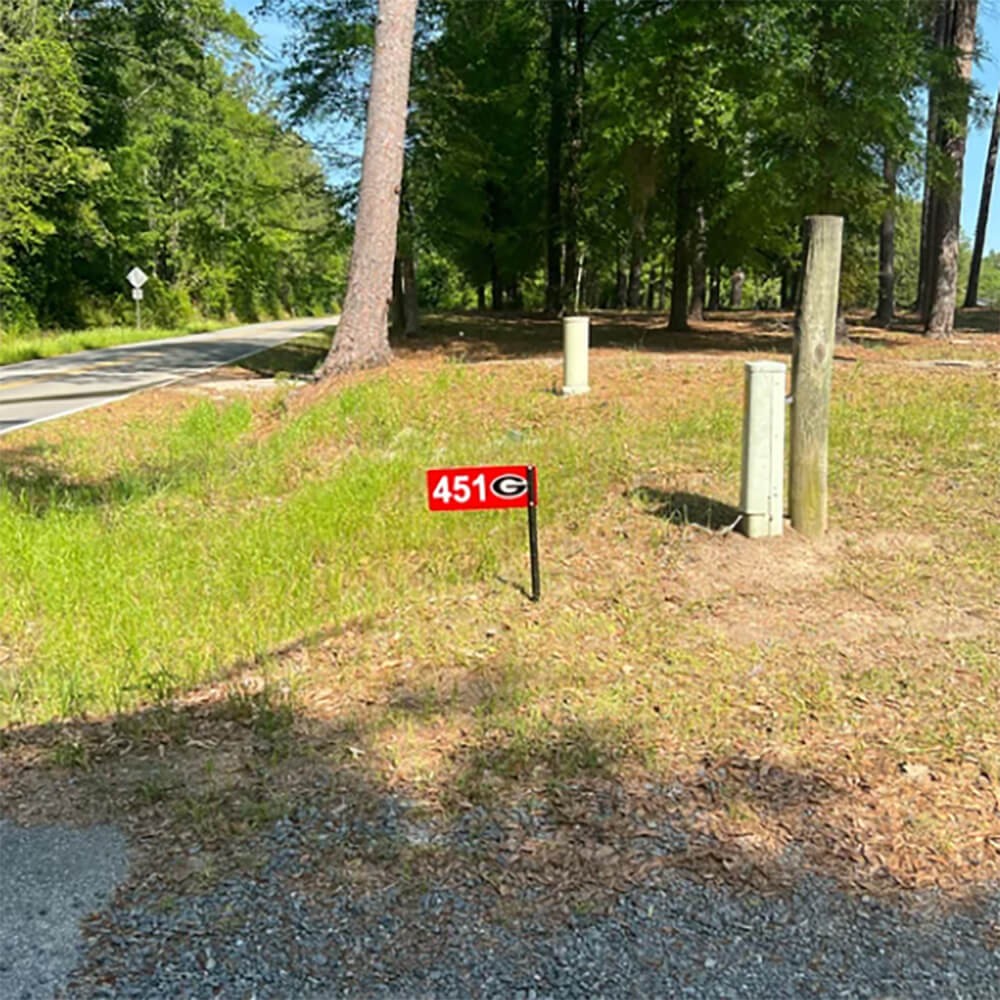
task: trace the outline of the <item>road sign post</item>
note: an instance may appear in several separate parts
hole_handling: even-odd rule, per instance
[[[462,467],[427,470],[426,477],[428,507],[430,511],[459,511],[525,508],[528,513],[529,548],[531,564],[531,601],[538,601],[540,597],[540,576],[537,531],[537,468],[531,465]]]
[[[137,329],[141,328],[141,304],[143,297],[143,292],[142,288],[132,288],[132,297],[135,303],[135,325]]]
[[[148,276],[137,266],[131,269],[126,276],[126,279],[130,285],[132,290],[132,297],[135,303],[135,325],[137,329],[141,328],[141,302],[143,298],[143,286],[148,280]]]

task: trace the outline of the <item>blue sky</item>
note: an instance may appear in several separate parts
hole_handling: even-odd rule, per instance
[[[974,72],[974,76],[990,102],[990,109],[994,108],[1000,83],[1000,0],[979,0],[978,29],[986,50],[980,64]],[[966,153],[963,183],[962,229],[972,238],[975,230],[991,125],[989,121],[970,132]],[[986,240],[986,252],[1000,251],[1000,190],[995,180]]]
[[[978,29],[984,44],[983,57],[974,72],[974,77],[993,108],[1000,85],[1000,0],[979,0]],[[975,229],[991,125],[989,120],[970,131],[967,145],[963,183],[962,230],[971,240]],[[267,51],[276,60],[280,55],[281,40],[288,32],[279,20],[254,18],[250,13],[259,0],[231,0],[231,6],[248,17],[262,37]],[[986,241],[986,252],[1000,251],[1000,179],[995,183]],[[306,138],[312,138],[312,130],[306,130]]]

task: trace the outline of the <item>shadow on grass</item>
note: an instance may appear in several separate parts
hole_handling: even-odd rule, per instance
[[[790,312],[761,312],[739,311],[711,313],[686,332],[669,332],[667,317],[661,314],[594,311],[591,315],[590,345],[593,349],[613,348],[664,353],[791,354],[795,316]],[[444,353],[458,362],[474,363],[557,354],[562,351],[562,320],[536,314],[468,312],[426,316],[420,336],[399,341],[394,347],[401,358],[427,352]],[[900,350],[909,340],[890,337],[859,317],[849,317],[850,339],[861,346]],[[961,310],[957,316],[956,333],[1000,333],[1000,313],[996,310]],[[902,314],[892,325],[892,332],[922,335],[922,328],[916,316]]]
[[[294,823],[302,836],[303,875],[342,893],[363,891],[351,878],[363,859],[367,884],[408,886],[423,863],[444,865],[461,884],[503,896],[548,876],[536,866],[543,860],[559,870],[587,871],[579,884],[562,884],[563,902],[582,892],[614,899],[620,885],[641,873],[679,868],[762,888],[788,883],[783,859],[755,839],[724,832],[734,810],[747,810],[795,840],[810,868],[852,887],[899,889],[884,873],[859,871],[828,819],[850,788],[847,783],[809,768],[769,763],[741,752],[695,760],[670,774],[647,769],[651,735],[631,718],[551,717],[531,711],[531,693],[512,672],[495,675],[480,667],[460,672],[444,687],[418,681],[399,683],[374,698],[342,690],[300,701],[284,685],[232,677],[194,694],[101,721],[67,721],[0,731],[0,786],[5,787],[5,817],[20,822],[107,822],[121,825],[141,848],[136,879],[153,879],[164,893],[200,890],[217,878],[244,875],[248,857],[256,865],[272,849],[275,824]],[[388,744],[393,735],[431,734],[418,752],[432,755],[426,777],[413,786],[399,779]],[[504,840],[471,841],[457,830],[504,830]],[[444,846],[446,856],[414,849],[429,844]],[[397,819],[372,826],[372,817],[390,814]]]
[[[981,307],[960,309],[956,312],[954,332],[960,336],[972,334],[1000,334],[1000,310]],[[924,324],[917,313],[900,313],[893,319],[889,329],[895,332],[911,334],[920,339],[924,338]],[[861,325],[870,335],[862,334],[852,329],[850,338],[858,340],[868,346],[899,346],[899,342],[886,339],[879,340],[878,328],[873,321],[858,323],[849,319],[850,326]]]
[[[681,526],[694,524],[715,531],[731,527],[742,514],[737,508],[716,499],[684,491],[667,491],[652,487],[642,486],[628,492],[628,497],[640,505],[647,514]]]
[[[235,367],[250,372],[263,378],[271,378],[284,376],[301,377],[311,376],[326,357],[333,335],[333,331],[308,334],[244,359],[236,363]]]
[[[210,901],[213,888],[229,880],[268,884],[268,905],[283,907],[291,889],[317,914],[345,899],[372,903],[352,913],[359,939],[386,921],[395,928],[394,946],[379,957],[381,981],[404,969],[408,957],[398,935],[416,934],[427,923],[427,891],[470,901],[505,922],[611,910],[626,893],[670,886],[673,871],[770,892],[791,885],[807,870],[838,881],[847,889],[899,891],[883,868],[860,871],[864,832],[836,819],[852,789],[849,782],[811,768],[737,752],[695,759],[667,774],[647,767],[648,738],[627,719],[544,718],[529,711],[530,694],[511,673],[495,678],[479,667],[459,673],[443,690],[421,681],[400,683],[374,699],[343,684],[326,699],[299,700],[284,687],[232,676],[227,683],[108,720],[55,723],[0,732],[0,785],[5,791],[4,817],[21,822],[115,823],[126,831],[133,849],[132,883],[120,892],[117,909],[92,926],[93,939],[103,946],[101,974],[129,977],[142,963],[119,961],[113,942],[125,934],[132,948],[159,955],[187,949],[186,930],[174,939],[158,924],[145,936],[119,926],[134,905],[166,913],[180,895]],[[386,746],[393,733],[430,733],[423,748],[438,752],[432,769],[416,784],[399,779]],[[307,954],[281,956],[309,975],[322,973]],[[451,716],[462,720],[445,753],[439,745]],[[753,835],[738,825],[747,814],[756,816]],[[335,967],[342,957],[335,952],[322,957]]]
[[[683,333],[668,332],[666,317],[659,314],[595,313],[591,315],[590,344],[592,349],[610,348],[655,352],[686,353],[790,353],[792,344],[790,318],[784,314],[715,314]],[[419,337],[400,341],[394,348],[403,357],[429,351],[445,352],[458,361],[474,363],[505,359],[521,359],[562,352],[562,323],[560,319],[528,314],[465,313],[431,316],[426,319]]]
[[[0,490],[20,509],[34,517],[43,517],[53,510],[74,511],[103,506],[118,506],[155,495],[176,486],[179,482],[196,474],[210,460],[189,456],[172,466],[141,465],[101,479],[76,478],[54,464],[52,446],[30,445],[21,447],[0,449]]]

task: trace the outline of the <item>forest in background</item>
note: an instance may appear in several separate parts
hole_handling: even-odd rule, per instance
[[[591,307],[669,310],[678,329],[707,308],[791,306],[797,293],[801,221],[806,214],[839,213],[847,220],[841,305],[874,309],[879,302],[880,236],[892,219],[893,302],[908,310],[926,285],[926,211],[917,200],[926,179],[938,191],[954,190],[954,167],[942,143],[929,142],[927,92],[943,130],[964,128],[970,88],[954,74],[954,52],[935,35],[937,14],[970,0],[698,0],[422,0],[419,7],[395,284],[395,326],[416,327],[415,308],[575,309]],[[168,326],[196,316],[253,318],[333,309],[344,294],[353,191],[335,191],[324,166],[298,132],[305,123],[347,121],[362,129],[376,0],[266,0],[261,6],[293,29],[279,86],[262,77],[254,32],[220,0],[8,0],[0,12],[0,328],[6,332],[130,321],[131,305],[123,275],[136,263],[152,275],[145,304],[150,319]],[[979,299],[1000,302],[1000,253],[983,261]],[[980,95],[971,113],[988,115],[988,95]],[[969,253],[966,245],[960,283],[964,292]]]
[[[976,0],[491,0],[421,0],[418,10],[396,286],[403,293],[416,258],[419,291],[464,289],[478,308],[668,308],[673,329],[726,302],[725,277],[737,273],[747,282],[743,304],[791,306],[797,297],[802,218],[810,214],[839,214],[847,219],[842,305],[874,307],[887,290],[903,309],[916,304],[935,335],[947,336],[955,286],[962,150],[969,114],[988,115],[988,96],[974,94],[969,80],[976,51]],[[370,0],[264,0],[263,7],[298,27],[287,50],[286,95],[298,120],[353,117],[361,123],[376,4]],[[982,285],[995,282],[995,258]],[[894,311],[878,303],[883,322]]]
[[[223,0],[7,0],[0,10],[0,329],[15,333],[43,326],[75,327],[131,321],[132,305],[124,275],[137,264],[151,275],[143,307],[150,320],[169,327],[198,316],[254,318],[331,309],[342,286],[349,232],[318,158],[295,131],[283,125],[254,65],[257,39],[242,17],[226,8]]]

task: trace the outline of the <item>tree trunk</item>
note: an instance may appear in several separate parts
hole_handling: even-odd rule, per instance
[[[675,238],[672,271],[671,300],[668,329],[673,332],[685,332],[690,329],[687,320],[687,300],[689,284],[689,255],[687,241],[679,226]]]
[[[665,263],[661,260],[658,267],[658,275],[656,305],[657,312],[663,312],[666,307],[667,285]]]
[[[739,268],[732,272],[730,278],[730,308],[737,310],[742,309],[742,304],[743,288],[745,280],[745,275],[742,269]]]
[[[495,252],[491,246],[490,250],[491,258],[491,309],[494,311],[500,311],[503,307],[503,289],[495,256]]]
[[[953,14],[952,46],[955,51],[954,78],[949,89],[946,112],[939,116],[936,145],[949,165],[949,177],[943,178],[936,189],[936,211],[933,219],[932,266],[928,282],[930,297],[925,326],[927,336],[946,339],[953,333],[957,296],[962,171],[966,137],[969,95],[974,47],[977,0],[942,0],[942,15]]]
[[[402,261],[404,337],[416,337],[420,331],[420,322],[415,261],[411,251]]]
[[[393,339],[402,336],[405,330],[405,317],[403,272],[401,259],[396,255],[393,264],[392,287],[392,297],[390,307],[390,332]]]
[[[997,98],[985,169],[967,290],[964,305],[967,308],[975,307],[978,299],[978,288],[987,226],[1000,138],[1000,89]]]
[[[676,144],[678,151],[678,162],[675,195],[675,224],[670,309],[668,329],[673,332],[685,332],[690,329],[687,320],[690,261],[689,239],[691,227],[688,188],[689,159],[687,153],[687,136],[679,129]]]
[[[583,151],[583,105],[584,101],[586,0],[572,0],[572,9],[574,36],[572,86],[567,117],[567,152],[564,170],[566,181],[565,230],[565,254],[563,280],[563,306],[570,309],[574,307],[575,289],[580,253],[579,242],[579,222],[581,211],[581,170]]]
[[[688,318],[701,322],[704,318],[706,284],[706,265],[705,261],[706,247],[706,227],[704,211],[702,206],[698,206],[696,212],[695,245],[692,263],[692,291],[690,304],[688,312]]]
[[[561,196],[565,106],[562,71],[563,49],[563,32],[565,13],[564,0],[555,0],[549,6],[548,81],[550,113],[547,136],[546,251],[547,273],[545,299],[545,310],[552,315],[559,313],[562,301],[562,207]]]
[[[932,269],[933,226],[931,221],[936,218],[936,203],[935,193],[930,184],[929,175],[925,183],[925,191],[921,209],[921,231],[919,253],[919,266],[915,309],[923,322],[926,318],[929,307],[929,276]]]
[[[617,263],[616,286],[616,307],[620,310],[624,310],[628,303],[628,261],[625,255],[619,254]]]
[[[477,309],[482,312],[486,310],[487,306],[486,299],[486,291],[484,286],[480,284],[476,287],[477,303]]]
[[[388,363],[391,354],[387,332],[387,312],[391,294],[393,262],[395,256],[412,47],[417,0],[380,0],[376,29],[357,218],[343,312],[331,349],[320,371],[323,378],[338,372]]]
[[[883,215],[880,227],[878,299],[876,322],[883,327],[888,327],[894,318],[895,302],[894,248],[895,234],[895,205],[897,168],[893,159],[886,155],[883,162],[883,175],[886,186],[886,192],[889,202]]]
[[[630,245],[629,267],[627,289],[627,308],[632,309],[639,309],[641,302],[641,284],[643,264],[644,223],[638,224],[634,217]]]
[[[709,291],[709,300],[708,307],[709,311],[719,311],[721,308],[721,267],[714,264],[710,270]]]
[[[573,310],[574,314],[579,313],[584,304],[584,286],[585,264],[585,254],[581,252],[577,265],[575,279],[573,303]],[[521,298],[519,293],[520,303],[519,308],[523,307],[523,298]]]
[[[928,108],[926,138],[924,181],[924,195],[922,200],[916,309],[922,321],[927,317],[930,299],[930,277],[933,266],[934,221],[936,217],[935,176],[935,149],[938,131],[940,86],[933,81],[928,85],[927,102]],[[952,21],[951,0],[937,0],[938,9],[934,19],[930,42],[932,49],[944,49],[949,43]]]

